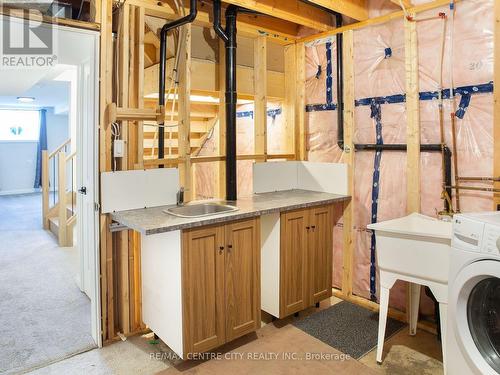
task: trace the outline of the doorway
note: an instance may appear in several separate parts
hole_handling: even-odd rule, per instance
[[[0,143],[0,314],[2,321],[0,328],[0,372],[22,372],[54,362],[101,345],[100,320],[97,198],[98,194],[97,162],[98,104],[98,62],[99,36],[98,32],[47,24],[35,26],[52,35],[54,50],[51,57],[55,63],[36,67],[24,65],[6,66],[4,58],[0,67]],[[10,35],[23,35],[28,21],[1,15],[0,21],[10,29]]]

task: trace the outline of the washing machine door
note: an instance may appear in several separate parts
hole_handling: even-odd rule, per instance
[[[471,369],[475,369],[478,374],[500,374],[500,261],[490,260],[481,260],[468,265],[459,273],[452,286],[451,298],[449,303],[455,311],[455,330],[456,339],[464,357],[469,364]]]

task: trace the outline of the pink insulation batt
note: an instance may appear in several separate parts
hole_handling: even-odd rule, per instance
[[[417,23],[420,82],[419,92],[438,92],[440,72],[439,56],[444,22],[446,22],[443,68],[443,89],[449,89],[452,78],[454,87],[472,86],[470,102],[462,119],[456,117],[459,176],[491,176],[493,169],[493,99],[491,91],[476,94],[474,85],[489,86],[493,78],[493,0],[467,0],[456,4],[453,32],[453,48],[451,48],[451,20],[444,21],[436,16],[441,12],[450,13],[449,7],[445,7],[418,14],[417,18],[435,18]],[[355,99],[361,99],[405,94],[405,68],[403,19],[354,31]],[[325,43],[306,47],[306,92],[307,104],[316,106],[306,114],[308,159],[312,161],[342,162],[342,151],[337,145],[337,110],[318,110],[327,100],[326,81],[327,63]],[[355,206],[355,243],[353,289],[355,294],[370,299],[370,263],[371,232],[365,228],[372,221],[372,198],[375,151],[356,152],[355,161],[354,198]],[[383,221],[406,215],[406,152],[383,151],[381,156],[378,186],[379,191],[376,220]],[[442,174],[440,153],[421,152],[421,213],[432,216],[444,208],[441,198]],[[402,101],[380,105],[383,144],[406,143],[406,104]],[[421,144],[440,143],[438,100],[420,100]],[[355,143],[376,143],[376,124],[372,118],[370,105],[357,105],[355,112]],[[488,210],[492,208],[492,194],[483,192],[461,191],[461,212]],[[342,227],[340,222],[335,229],[333,286],[341,288],[342,272]],[[391,290],[391,306],[405,311],[405,285],[400,283]],[[451,124],[452,100],[444,99],[444,110],[446,142],[451,150]],[[335,37],[331,41],[333,103],[337,103],[336,80],[336,52]],[[421,313],[428,315],[434,311],[429,298],[424,297],[421,304]],[[374,11],[370,16],[377,16],[385,12],[397,10],[393,5],[386,5],[387,9]],[[458,109],[463,95],[457,94],[454,100],[454,111]],[[373,9],[380,9],[381,0],[371,2]],[[378,296],[378,281],[376,277],[375,291]]]

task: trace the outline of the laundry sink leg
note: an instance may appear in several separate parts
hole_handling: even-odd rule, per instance
[[[413,283],[409,283],[409,292],[410,290],[409,296],[410,300],[409,301],[409,334],[413,336],[416,332],[418,319],[419,307],[421,288],[420,284]]]
[[[447,373],[447,349],[446,351],[447,340],[446,336],[447,332],[447,303],[440,303],[439,306],[440,311],[441,333],[441,341],[443,358],[443,362],[444,374],[446,375]]]
[[[387,316],[388,310],[390,289],[385,287],[381,285],[380,290],[380,299],[379,303],[380,305],[379,316],[378,339],[377,350],[377,354],[376,359],[378,364],[382,364],[382,357],[386,326]]]

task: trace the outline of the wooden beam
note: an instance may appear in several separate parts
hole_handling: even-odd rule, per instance
[[[405,19],[404,24],[405,48],[406,100],[406,108],[407,126],[406,130],[407,144],[407,164],[406,168],[407,190],[407,213],[410,214],[415,212],[419,213],[421,208],[420,183],[420,168],[421,164],[420,155],[420,130],[419,87],[418,45],[416,22]],[[412,318],[410,312],[413,311],[412,305],[416,302],[411,299],[415,285],[411,283],[407,283],[406,288],[406,314],[408,323]]]
[[[217,71],[218,82],[220,90],[219,95],[219,106],[218,119],[219,117],[218,127],[217,148],[216,150],[219,155],[226,155],[226,121],[225,88],[225,49],[223,41],[219,40],[219,62]],[[217,197],[224,200],[226,196],[226,165],[225,160],[217,162]]]
[[[103,172],[111,170],[111,128],[107,125],[106,116],[106,110],[108,106],[112,101],[112,80],[113,58],[112,19],[112,2],[103,2],[100,8],[101,12],[100,20],[101,22],[100,45],[100,74],[99,97],[100,108],[99,125],[99,170]],[[109,219],[107,214],[101,214],[99,227],[100,233],[100,265],[101,287],[101,307],[102,337],[103,341],[107,341],[115,336],[114,323],[114,302],[113,271],[111,234],[109,231]]]
[[[308,43],[331,37],[349,30],[353,30],[384,23],[392,20],[404,18],[405,14],[403,10],[376,17],[351,24],[328,31],[298,39],[297,43],[301,42]],[[450,0],[435,0],[435,1],[411,7],[407,9],[407,12],[415,14],[440,7],[449,5]],[[462,0],[455,0],[456,4]]]
[[[494,128],[493,131],[494,153],[494,157],[493,176],[496,177],[500,176],[500,2],[495,0],[494,11],[494,101],[493,124]],[[498,210],[500,206],[500,194],[494,194],[494,201],[493,210]],[[500,182],[494,182],[494,188],[500,189]]]
[[[418,59],[417,33],[416,22],[404,20],[405,45],[405,60],[406,82],[406,98],[407,128],[406,132],[407,140],[407,213],[420,212],[420,132],[419,97],[419,82]]]
[[[287,21],[267,16],[261,16],[240,14],[238,17],[237,24],[238,34],[247,37],[257,37],[263,35],[277,43],[286,45],[294,42],[297,38],[298,30],[297,25],[289,20]],[[167,4],[163,4],[155,0],[127,0],[128,4],[144,7],[146,15],[160,18],[171,19],[175,19],[179,17]],[[212,15],[213,13],[211,4],[205,3],[201,3],[194,24],[208,28],[212,28]],[[189,9],[185,8],[186,12]]]
[[[122,231],[115,234],[114,238],[117,242],[117,252],[118,278],[117,283],[118,289],[119,329],[121,333],[126,334],[130,333],[130,288],[129,281],[130,277],[129,266],[129,231]],[[118,99],[118,103],[124,107],[128,107],[129,103],[130,51],[130,21],[131,5],[125,2],[120,11],[119,17],[118,50],[118,72],[119,76]],[[133,140],[129,140],[129,121],[121,121],[121,137],[126,143],[124,156],[116,161],[119,170],[128,170],[129,150],[129,145],[131,145]]]
[[[207,60],[199,59],[192,59],[192,91],[196,91],[215,92],[224,90],[224,85],[221,85],[218,79],[220,76],[219,69],[224,69],[224,59],[221,65]],[[238,65],[237,68],[237,84],[238,98],[242,99],[244,95],[252,97],[252,100],[255,92],[254,83],[254,68]],[[271,98],[284,98],[285,93],[284,86],[284,73],[272,71],[267,71],[267,77],[266,86],[267,88],[266,95]],[[144,91],[145,95],[157,94],[158,90],[159,68],[159,64],[155,64],[145,69],[144,78]],[[173,64],[173,58],[167,61],[167,71],[171,71]]]
[[[355,163],[354,140],[354,133],[355,125],[354,121],[355,101],[354,50],[354,38],[353,31],[351,30],[343,33],[343,37],[344,95],[344,150],[342,162],[347,163],[348,173],[348,195],[354,196],[354,177]],[[354,199],[344,202],[343,223],[343,264],[342,293],[346,296],[352,296],[353,274],[353,264],[355,243],[354,220]],[[342,124],[337,125],[342,127]]]
[[[285,71],[285,83],[284,87],[285,91],[285,98],[283,104],[283,109],[285,124],[284,138],[281,140],[287,152],[293,151],[294,147],[295,121],[296,113],[299,109],[296,107],[297,91],[297,64],[298,66],[296,50],[297,52],[297,47],[295,44],[284,47]],[[300,110],[305,110],[302,107]]]
[[[401,2],[406,9],[413,7],[413,5],[410,0],[389,0],[393,3],[398,6],[401,6]]]
[[[336,0],[309,0],[310,2],[322,7],[339,13],[359,21],[366,20],[368,17],[368,13],[367,4],[366,0],[344,0],[340,1]],[[393,1],[400,1],[398,0],[390,0]]]
[[[25,12],[27,10],[29,11],[29,20],[33,22],[40,22],[57,25],[66,26],[75,28],[99,31],[101,27],[99,23],[82,21],[65,18],[55,17],[51,17],[32,10],[15,8],[2,4],[0,7],[0,15],[3,15],[16,18],[22,19],[26,19],[27,16]]]
[[[304,43],[298,43],[296,46],[296,87],[295,110],[295,122],[293,131],[294,137],[293,144],[292,146],[296,156],[296,160],[307,160],[307,153],[305,115],[305,96],[306,66],[305,47]],[[287,152],[292,151],[287,148]]]
[[[267,90],[267,42],[266,37],[262,36],[254,40],[254,86],[255,90],[254,109],[254,153],[267,155],[267,100],[266,96]]]
[[[184,188],[184,198],[187,203],[193,199],[192,182],[192,167],[190,159],[191,153],[190,130],[190,111],[191,77],[192,70],[191,61],[191,24],[183,26],[180,35],[183,37],[180,39],[181,47],[179,62],[179,118],[178,151],[179,157],[183,159],[182,165],[179,166],[180,182],[180,186]]]
[[[324,31],[332,29],[334,26],[333,18],[331,14],[311,5],[305,3],[299,0],[288,0],[284,1],[268,0],[222,0],[226,3],[231,4],[272,16],[288,21],[293,20],[294,23],[314,29]]]

